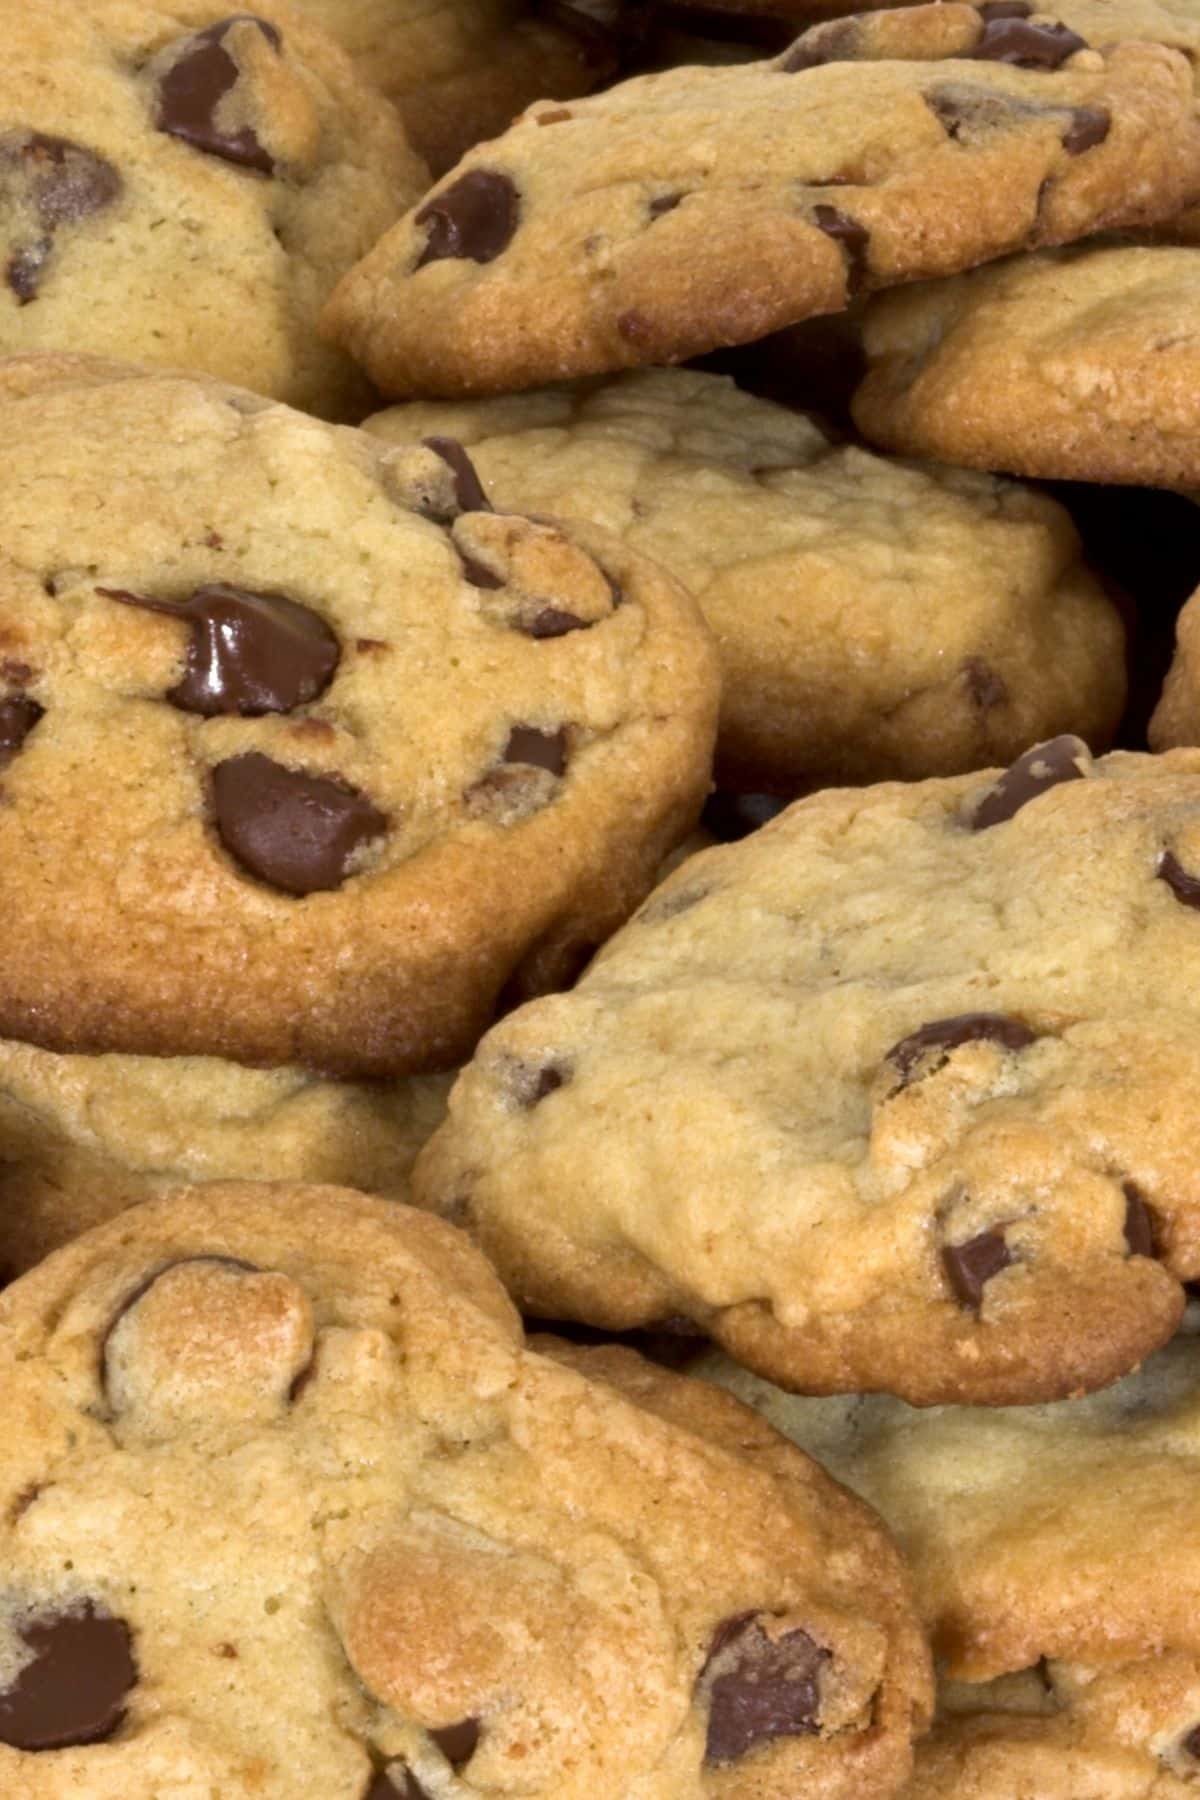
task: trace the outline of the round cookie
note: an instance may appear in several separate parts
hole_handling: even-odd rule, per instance
[[[1194,323],[1200,299],[1200,249],[1162,245],[1094,244],[1009,260],[942,282],[879,297],[864,312],[863,335],[869,370],[852,403],[855,420],[870,440],[892,450],[1029,476],[1175,487],[1200,486],[1200,352]]]
[[[537,105],[500,138],[476,149],[341,282],[324,314],[325,326],[391,397],[502,392],[568,376],[688,358],[846,305],[853,292],[956,271],[1010,251],[1064,242],[1105,227],[1172,217],[1200,188],[1200,138],[1189,64],[1176,51],[1139,43],[1077,52],[1058,70],[1029,70],[987,60],[809,62],[802,42],[773,61],[733,67],[690,67],[642,77],[567,106]],[[942,6],[906,10],[912,41],[937,40]]]
[[[497,1006],[565,981],[646,893],[662,855],[690,829],[707,790],[718,690],[713,647],[691,600],[664,574],[600,532],[492,512],[460,445],[394,449],[214,382],[69,358],[27,358],[0,365],[3,544],[0,897],[9,923],[0,950],[0,1033],[56,1049],[209,1056],[370,1076],[446,1068],[465,1057]]]
[[[892,1398],[807,1399],[791,1396],[711,1352],[690,1368],[736,1393],[881,1511],[911,1562],[923,1615],[941,1665],[937,1724],[918,1752],[916,1772],[903,1800],[1187,1800],[1200,1774],[1200,1588],[1190,1540],[1200,1521],[1200,1340],[1186,1331],[1121,1383],[1083,1400],[990,1412],[950,1406],[919,1412]]]
[[[95,0],[65,7],[52,0],[0,0],[4,55],[0,83],[0,353],[68,349],[143,357],[152,363],[202,370],[329,416],[362,416],[370,392],[351,362],[317,337],[315,318],[336,281],[421,192],[427,175],[392,110],[321,28],[277,0],[267,0],[256,13],[228,13],[217,0]]]
[[[740,391],[726,378],[694,371],[651,369],[584,386],[455,405],[416,402],[381,413],[365,425],[391,443],[449,434],[464,443],[496,505],[595,521],[673,572],[696,597],[721,649],[723,687],[717,750],[717,778],[752,791],[947,774],[1007,761],[1042,738],[1069,730],[1107,748],[1124,703],[1124,635],[1116,609],[1081,562],[1079,542],[1064,510],[1026,489],[954,470],[907,466],[833,440],[816,421]]]
[[[463,1237],[433,1218],[342,1190],[224,1185],[154,1199],[60,1252],[0,1296],[0,1358],[10,1425],[0,1451],[5,1580],[0,1619],[0,1780],[13,1800],[126,1800],[134,1793],[281,1800],[303,1788],[328,1800],[416,1800],[517,1793],[532,1800],[754,1800],[788,1791],[844,1800],[888,1800],[903,1780],[928,1709],[928,1661],[902,1565],[872,1513],[729,1397],[612,1352],[535,1354],[494,1277]]]
[[[356,60],[364,76],[383,89],[399,108],[411,143],[438,176],[446,171],[474,144],[505,130],[515,115],[540,96],[574,99],[615,74],[621,58],[620,34],[593,15],[601,10],[584,4],[531,7],[528,0],[295,0],[296,5],[321,23]]]
[[[304,1069],[253,1069],[211,1058],[58,1055],[14,1040],[0,1040],[0,1280],[23,1271],[71,1239],[169,1185],[217,1180],[328,1182],[405,1200],[416,1153],[442,1119],[452,1075],[417,1077],[388,1085],[328,1081]]]
[[[1029,752],[1004,773],[815,794],[744,839],[690,859],[599,954],[573,992],[530,1004],[490,1031],[452,1091],[448,1119],[419,1156],[412,1181],[418,1201],[469,1225],[525,1310],[617,1330],[688,1318],[749,1366],[801,1392],[889,1390],[921,1405],[953,1400],[1007,1403],[1066,1396],[1111,1381],[1172,1335],[1183,1307],[1182,1283],[1200,1274],[1200,1170],[1192,1121],[1200,1066],[1196,953],[1200,923],[1200,752],[1093,759],[1069,736]]]

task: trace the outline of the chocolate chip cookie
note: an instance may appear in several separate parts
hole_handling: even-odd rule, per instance
[[[951,55],[939,61],[813,61],[801,47],[762,64],[678,69],[642,77],[570,105],[537,104],[502,137],[474,151],[341,282],[324,316],[327,327],[391,396],[501,392],[567,376],[685,359],[846,305],[854,292],[960,270],[1010,251],[1066,242],[1104,227],[1170,217],[1200,190],[1200,142],[1190,66],[1182,55],[1158,45],[1122,44],[1108,51],[1079,50],[1055,70]],[[910,32],[924,35],[935,7],[909,9]]]
[[[889,1390],[917,1403],[1054,1399],[1111,1381],[1172,1335],[1184,1304],[1182,1283],[1200,1274],[1200,1170],[1193,1121],[1200,1062],[1193,974],[1200,921],[1200,751],[1093,758],[1068,736],[1026,753],[1006,772],[860,790],[827,790],[794,805],[744,841],[690,858],[598,956],[573,992],[523,1008],[492,1030],[452,1092],[449,1119],[420,1154],[413,1177],[418,1200],[470,1226],[526,1309],[616,1330],[689,1318],[749,1366],[801,1392]]]
[[[52,0],[0,0],[0,28],[5,46],[0,86],[0,352],[70,349],[142,357],[154,363],[199,369],[331,416],[362,416],[369,391],[351,363],[316,336],[315,317],[336,281],[421,192],[426,176],[392,109],[319,26],[271,0],[255,13],[228,13],[217,0],[95,0],[65,7]]]
[[[889,461],[832,438],[815,420],[739,391],[729,379],[696,371],[654,370],[497,400],[396,406],[366,423],[391,443],[446,433],[465,443],[496,505],[594,520],[669,569],[695,594],[720,646],[723,686],[716,766],[723,781],[752,791],[946,774],[1007,761],[1044,737],[1071,730],[1106,748],[1121,713],[1124,696],[1124,635],[1115,607],[1080,561],[1079,542],[1064,510],[1026,489],[964,472]]]
[[[4,1599],[0,1612],[0,1779],[5,1793],[46,1800],[219,1793],[230,1800],[284,1800],[303,1789],[326,1800],[424,1800],[519,1793],[540,1800],[743,1800],[801,1791],[840,1800],[887,1800],[903,1781],[928,1710],[928,1661],[902,1565],[874,1514],[728,1396],[611,1351],[534,1353],[492,1273],[463,1236],[431,1217],[339,1189],[228,1185],[178,1191],[99,1228],[41,1265],[0,1297],[0,1360],[9,1426],[0,1453]]]
[[[718,693],[714,649],[691,600],[666,575],[599,531],[492,511],[464,449],[445,439],[398,450],[216,382],[70,358],[20,358],[0,365],[0,488],[5,504],[0,615],[0,894],[8,925],[0,952],[0,1033],[56,1049],[212,1056],[373,1076],[451,1067],[466,1056],[498,1004],[565,981],[646,893],[662,855],[690,829],[707,790]]]
[[[1188,1331],[1117,1385],[1080,1401],[991,1412],[951,1406],[918,1413],[890,1397],[808,1400],[791,1396],[712,1354],[692,1369],[728,1387],[880,1509],[911,1561],[923,1615],[941,1663],[938,1722],[918,1754],[916,1775],[903,1800],[1109,1800],[1188,1800],[1200,1775],[1200,1591],[1190,1549],[1200,1474],[1200,1340]]]
[[[617,8],[564,2],[538,7],[526,0],[294,0],[298,7],[320,22],[352,55],[364,76],[381,87],[398,106],[412,145],[440,176],[474,144],[505,130],[519,111],[545,94],[566,100],[585,93],[616,73],[622,56]]]
[[[881,296],[865,310],[862,336],[870,368],[852,403],[855,419],[869,439],[889,449],[1030,476],[1187,488],[1200,486],[1200,338],[1195,327],[1200,294],[1200,249],[1167,245],[1091,244],[1001,262],[956,278]]]
[[[9,1279],[80,1233],[170,1185],[226,1179],[331,1182],[399,1199],[408,1198],[408,1177],[417,1152],[443,1118],[451,1075],[416,1077],[392,1083],[338,1083],[302,1069],[252,1069],[214,1058],[60,1055],[11,1040],[0,1040],[0,1279]]]

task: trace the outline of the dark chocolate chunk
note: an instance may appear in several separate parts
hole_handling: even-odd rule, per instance
[[[349,874],[356,850],[386,832],[388,820],[363,793],[338,780],[290,769],[255,751],[228,759],[214,767],[212,778],[216,829],[226,849],[244,869],[270,885],[297,896],[339,887]]]
[[[277,52],[282,42],[276,26],[249,14],[238,14],[215,23],[191,37],[183,53],[160,80],[156,128],[183,141],[197,149],[237,165],[270,175],[276,164],[249,126],[232,132],[217,125],[218,106],[240,78],[238,63],[225,47],[224,40],[233,25],[244,22],[256,25]]]
[[[1136,1184],[1127,1180],[1122,1184],[1126,1205],[1124,1232],[1130,1255],[1153,1258],[1155,1254],[1154,1229],[1154,1216]]]
[[[1088,47],[1084,39],[1061,23],[1037,23],[1017,14],[991,11],[984,18],[984,29],[972,56],[976,60],[993,60],[1031,69],[1055,70],[1071,55]]]
[[[1070,123],[1062,138],[1063,147],[1070,155],[1078,155],[1104,142],[1111,128],[1111,115],[1103,108],[1078,107],[1071,110]]]
[[[102,210],[119,196],[123,182],[113,165],[93,151],[69,140],[34,132],[14,132],[0,137],[0,193],[15,187],[18,204],[23,199],[41,227],[13,246],[5,271],[6,281],[21,305],[36,299],[43,269],[51,253],[56,229]]]
[[[867,250],[871,236],[867,228],[834,207],[821,203],[812,208],[814,221],[821,230],[841,246],[847,263],[847,291],[853,293],[861,286],[867,272]]]
[[[970,1042],[981,1040],[996,1042],[1006,1049],[1017,1051],[1033,1043],[1037,1035],[1021,1020],[1006,1014],[980,1012],[954,1016],[927,1023],[892,1046],[886,1053],[886,1060],[893,1064],[901,1078],[901,1086],[907,1085],[912,1073],[931,1051],[946,1053],[938,1058],[939,1067],[953,1049]]]
[[[504,762],[528,765],[546,770],[556,776],[563,776],[567,763],[567,739],[565,727],[549,733],[524,724],[512,728],[504,753]]]
[[[444,1727],[431,1728],[429,1735],[455,1770],[462,1769],[475,1753],[481,1734],[480,1720],[476,1717],[468,1717],[458,1722]]]
[[[588,622],[567,611],[552,607],[545,607],[536,614],[528,628],[528,635],[535,639],[552,639],[561,637],[576,630],[588,628]]]
[[[650,201],[648,209],[651,219],[656,219],[674,210],[680,203],[684,197],[683,192],[672,192],[655,198]]]
[[[1063,735],[1028,750],[1013,763],[977,805],[971,820],[971,830],[980,831],[1010,820],[1025,806],[1055,786],[1084,777],[1090,758],[1087,747],[1079,737]]]
[[[978,1312],[982,1303],[984,1286],[991,1278],[1010,1265],[1014,1260],[1007,1246],[1001,1228],[986,1231],[958,1246],[946,1245],[942,1251],[943,1266],[956,1298],[964,1305]]]
[[[99,592],[124,603],[187,620],[192,627],[183,679],[166,695],[180,709],[206,716],[225,714],[252,716],[291,710],[316,698],[329,686],[341,658],[338,640],[323,619],[311,609],[278,593],[246,591],[220,582],[202,587],[178,603],[102,587]]]
[[[11,694],[0,702],[0,769],[6,767],[20,750],[29,734],[44,715],[44,709],[26,694]]]
[[[461,546],[456,546],[464,577],[470,584],[481,590],[497,590],[505,585],[503,578],[478,560],[463,550]]]
[[[1160,855],[1156,870],[1157,877],[1164,881],[1176,898],[1184,905],[1193,909],[1200,909],[1200,877],[1189,873],[1170,850]]]
[[[445,436],[432,436],[422,440],[425,447],[431,450],[445,462],[453,472],[456,498],[460,513],[492,510],[477,472],[462,444],[456,439]]]
[[[756,1613],[748,1613],[727,1620],[715,1632],[701,1679],[716,1667],[708,1686],[708,1718],[705,1761],[717,1764],[738,1760],[763,1742],[776,1738],[816,1732],[820,1700],[818,1673],[829,1655],[804,1630],[794,1629],[775,1639],[769,1636]]]
[[[90,1600],[77,1610],[44,1612],[21,1623],[17,1630],[33,1656],[0,1699],[0,1741],[22,1751],[43,1751],[100,1742],[112,1736],[124,1719],[126,1698],[138,1679],[129,1626]]]
[[[446,258],[469,259],[481,264],[492,261],[506,249],[518,227],[520,207],[516,187],[508,176],[497,171],[474,169],[426,202],[415,216],[415,224],[428,226],[426,245],[415,266],[419,268]]]
[[[1200,1724],[1191,1730],[1182,1740],[1180,1747],[1185,1754],[1200,1760]]]

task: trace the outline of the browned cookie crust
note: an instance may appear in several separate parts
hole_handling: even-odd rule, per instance
[[[682,359],[845,306],[853,292],[960,270],[1013,250],[1065,242],[1107,226],[1170,217],[1200,189],[1200,139],[1189,63],[1157,45],[1123,44],[1107,52],[1079,49],[1058,68],[1028,69],[954,54],[937,61],[812,61],[803,41],[774,61],[733,68],[683,68],[641,78],[569,106],[537,105],[501,138],[472,152],[340,285],[325,314],[328,328],[389,395],[490,393],[582,373]],[[942,35],[943,7],[918,7],[897,15],[917,56]],[[973,10],[956,7],[972,31],[979,27]]]
[[[1077,738],[1031,750],[1006,773],[816,794],[741,842],[690,858],[599,955],[573,992],[524,1007],[488,1034],[452,1092],[448,1120],[422,1152],[413,1175],[416,1198],[468,1224],[527,1309],[621,1330],[676,1316],[693,1320],[746,1364],[801,1392],[887,1389],[921,1405],[957,1400],[1007,1404],[1074,1394],[1115,1379],[1172,1334],[1184,1305],[1182,1283],[1200,1275],[1200,1173],[1193,1122],[1200,1063],[1194,975],[1200,898],[1200,752],[1092,759]]]
[[[0,1449],[0,1541],[6,1575],[0,1614],[0,1781],[11,1800],[128,1800],[154,1795],[290,1800],[298,1790],[330,1800],[596,1800],[758,1800],[797,1792],[827,1800],[890,1800],[911,1766],[911,1739],[929,1715],[928,1661],[902,1565],[874,1515],[729,1397],[610,1352],[532,1352],[495,1278],[463,1237],[433,1218],[339,1189],[227,1185],[153,1200],[53,1257],[0,1298],[0,1362],[9,1426]]]
[[[0,368],[0,488],[7,508],[3,533],[0,890],[9,924],[0,954],[0,1032],[58,1049],[214,1055],[375,1076],[450,1066],[467,1054],[504,990],[509,999],[564,981],[643,896],[664,853],[690,828],[707,788],[716,706],[715,654],[691,601],[667,576],[601,534],[492,512],[459,445],[394,450],[213,382],[61,358],[13,360]]]
[[[421,192],[427,171],[408,146],[396,113],[317,24],[276,0],[250,12],[230,11],[221,0],[89,0],[85,6],[46,0],[0,0],[0,352],[84,350],[194,368],[334,417],[362,415],[369,390],[354,366],[317,337],[315,318],[336,281]]]

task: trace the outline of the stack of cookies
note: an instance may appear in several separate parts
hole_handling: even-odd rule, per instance
[[[843,0],[267,0],[232,15],[213,0],[0,0],[0,905],[0,1436],[0,1793],[15,1800],[1182,1800],[1200,1793],[1200,1583],[1185,1545],[1200,1508],[1200,1171],[1193,1096],[1200,1088],[1200,371],[1192,315],[1200,298],[1200,11],[1193,0],[941,0],[857,13]]]

